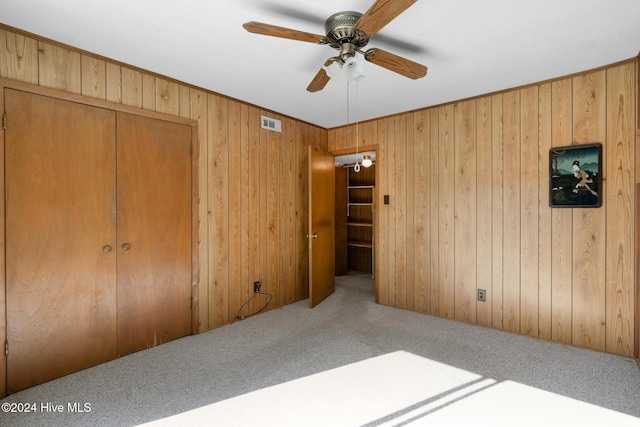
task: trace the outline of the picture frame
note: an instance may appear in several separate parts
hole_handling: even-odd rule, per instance
[[[568,146],[550,148],[549,154],[549,171],[550,175],[549,184],[549,203],[551,208],[597,208],[602,206],[602,143],[590,143],[588,144],[575,144]]]

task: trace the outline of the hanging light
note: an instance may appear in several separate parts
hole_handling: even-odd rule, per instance
[[[363,157],[362,166],[366,168],[370,167],[372,165],[372,161],[370,155],[364,155]]]
[[[357,61],[355,57],[348,57],[344,62],[343,69],[347,70],[348,74],[347,78],[353,79],[354,80],[358,80],[364,77],[364,68],[361,62]]]
[[[328,66],[322,66],[326,73],[331,79],[340,78],[344,78],[348,80],[359,80],[364,77],[364,65],[353,57],[345,56],[345,60],[338,57],[332,58],[333,62]]]
[[[334,78],[339,76],[341,74],[342,68],[342,64],[337,61],[333,61],[329,66],[324,66],[322,67],[330,78]]]

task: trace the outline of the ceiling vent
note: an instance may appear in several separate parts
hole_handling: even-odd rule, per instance
[[[282,132],[281,123],[281,121],[276,119],[271,118],[266,116],[261,116],[261,126],[264,130],[265,129],[278,132]]]

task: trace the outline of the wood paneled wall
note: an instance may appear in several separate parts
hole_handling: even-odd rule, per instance
[[[253,281],[262,280],[261,292],[273,294],[268,310],[308,297],[307,224],[308,145],[327,149],[327,131],[321,128],[177,82],[6,27],[0,26],[0,77],[19,81],[125,105],[196,120],[199,137],[199,219],[200,280],[198,294],[199,324],[201,332],[233,321],[241,307],[253,294]],[[260,118],[262,114],[282,120],[282,134],[261,129]],[[256,312],[267,303],[267,297],[262,295],[242,310],[244,316]]]
[[[342,152],[355,146],[355,134],[361,135],[360,146],[377,146],[378,192],[376,276],[380,303],[526,335],[625,356],[632,356],[639,338],[635,323],[635,228],[636,184],[639,180],[636,122],[637,61],[631,61],[557,80],[358,124],[328,130],[329,151]],[[549,204],[549,148],[573,143],[601,142],[603,146],[603,207],[595,209],[550,209]],[[477,289],[487,290],[487,302],[477,302]],[[390,195],[390,205],[381,203],[385,194]]]
[[[377,293],[380,303],[550,340],[627,356],[639,351],[640,329],[635,322],[635,184],[640,182],[640,159],[636,146],[638,61],[630,61],[580,75],[359,124],[360,145],[377,147]],[[252,281],[263,279],[263,291],[274,294],[269,309],[308,297],[307,244],[307,145],[335,151],[355,149],[354,126],[326,130],[169,79],[5,27],[0,26],[0,77],[43,86],[121,104],[197,120],[200,146],[199,323],[202,331],[231,322],[242,304],[252,296]],[[604,204],[600,209],[551,209],[548,205],[548,149],[572,143],[603,142],[604,151]],[[260,129],[260,114],[283,119],[282,134]],[[267,299],[261,296],[243,314],[259,310]],[[476,302],[476,290],[487,289],[487,302]],[[390,205],[382,204],[383,195],[390,195]]]

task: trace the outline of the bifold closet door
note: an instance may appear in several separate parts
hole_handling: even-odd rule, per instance
[[[191,334],[191,226],[191,127],[185,125],[119,112],[117,136],[117,179],[118,323],[118,355],[123,355]]]
[[[6,205],[6,289],[8,357],[7,362],[7,392],[11,393],[115,358],[117,347],[116,304],[116,281],[115,222],[115,112],[10,89],[4,89],[7,123],[5,135],[6,172],[5,179]]]

